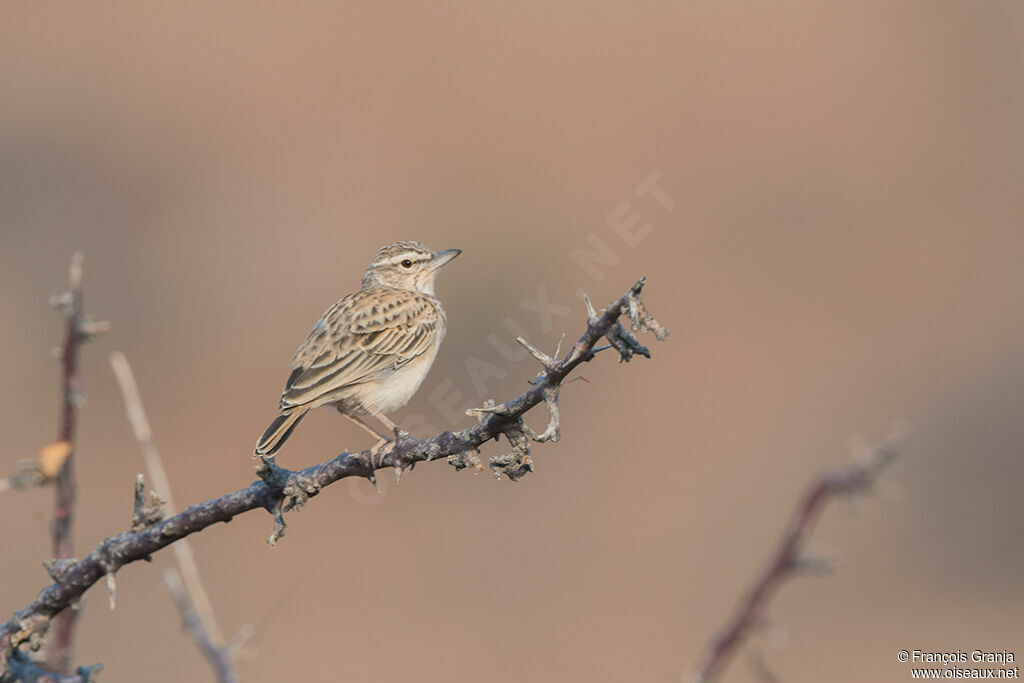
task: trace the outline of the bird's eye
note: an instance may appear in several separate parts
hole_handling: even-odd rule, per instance
[[[402,267],[407,269],[411,268],[413,264],[411,260],[407,259],[406,259],[401,262]]]

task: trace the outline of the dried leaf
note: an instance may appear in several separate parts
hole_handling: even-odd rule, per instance
[[[72,446],[70,442],[64,441],[56,441],[45,444],[40,451],[38,458],[39,468],[43,475],[48,479],[52,479],[56,477],[60,471],[72,450]]]

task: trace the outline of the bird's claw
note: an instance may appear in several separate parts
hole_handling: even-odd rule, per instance
[[[381,439],[370,449],[370,461],[373,468],[375,470],[383,466],[383,452],[386,446],[393,443],[391,440]],[[381,456],[379,460],[377,456]]]

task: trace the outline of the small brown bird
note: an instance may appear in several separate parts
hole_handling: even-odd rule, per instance
[[[254,457],[275,454],[309,410],[331,404],[341,413],[378,437],[377,448],[390,440],[363,421],[362,416],[374,416],[395,435],[400,431],[384,414],[404,406],[416,392],[430,369],[446,331],[446,315],[435,294],[434,283],[440,268],[456,257],[462,250],[448,249],[434,252],[419,242],[406,241],[388,245],[380,249],[364,274],[361,289],[341,299],[326,311],[294,355],[279,406],[280,414],[265,431],[256,445]]]

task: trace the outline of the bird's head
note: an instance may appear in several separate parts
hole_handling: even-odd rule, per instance
[[[362,288],[379,287],[390,287],[414,291],[433,296],[435,279],[440,269],[462,252],[458,249],[448,249],[434,252],[421,243],[412,241],[403,241],[384,246],[378,252],[364,274],[362,282]]]

